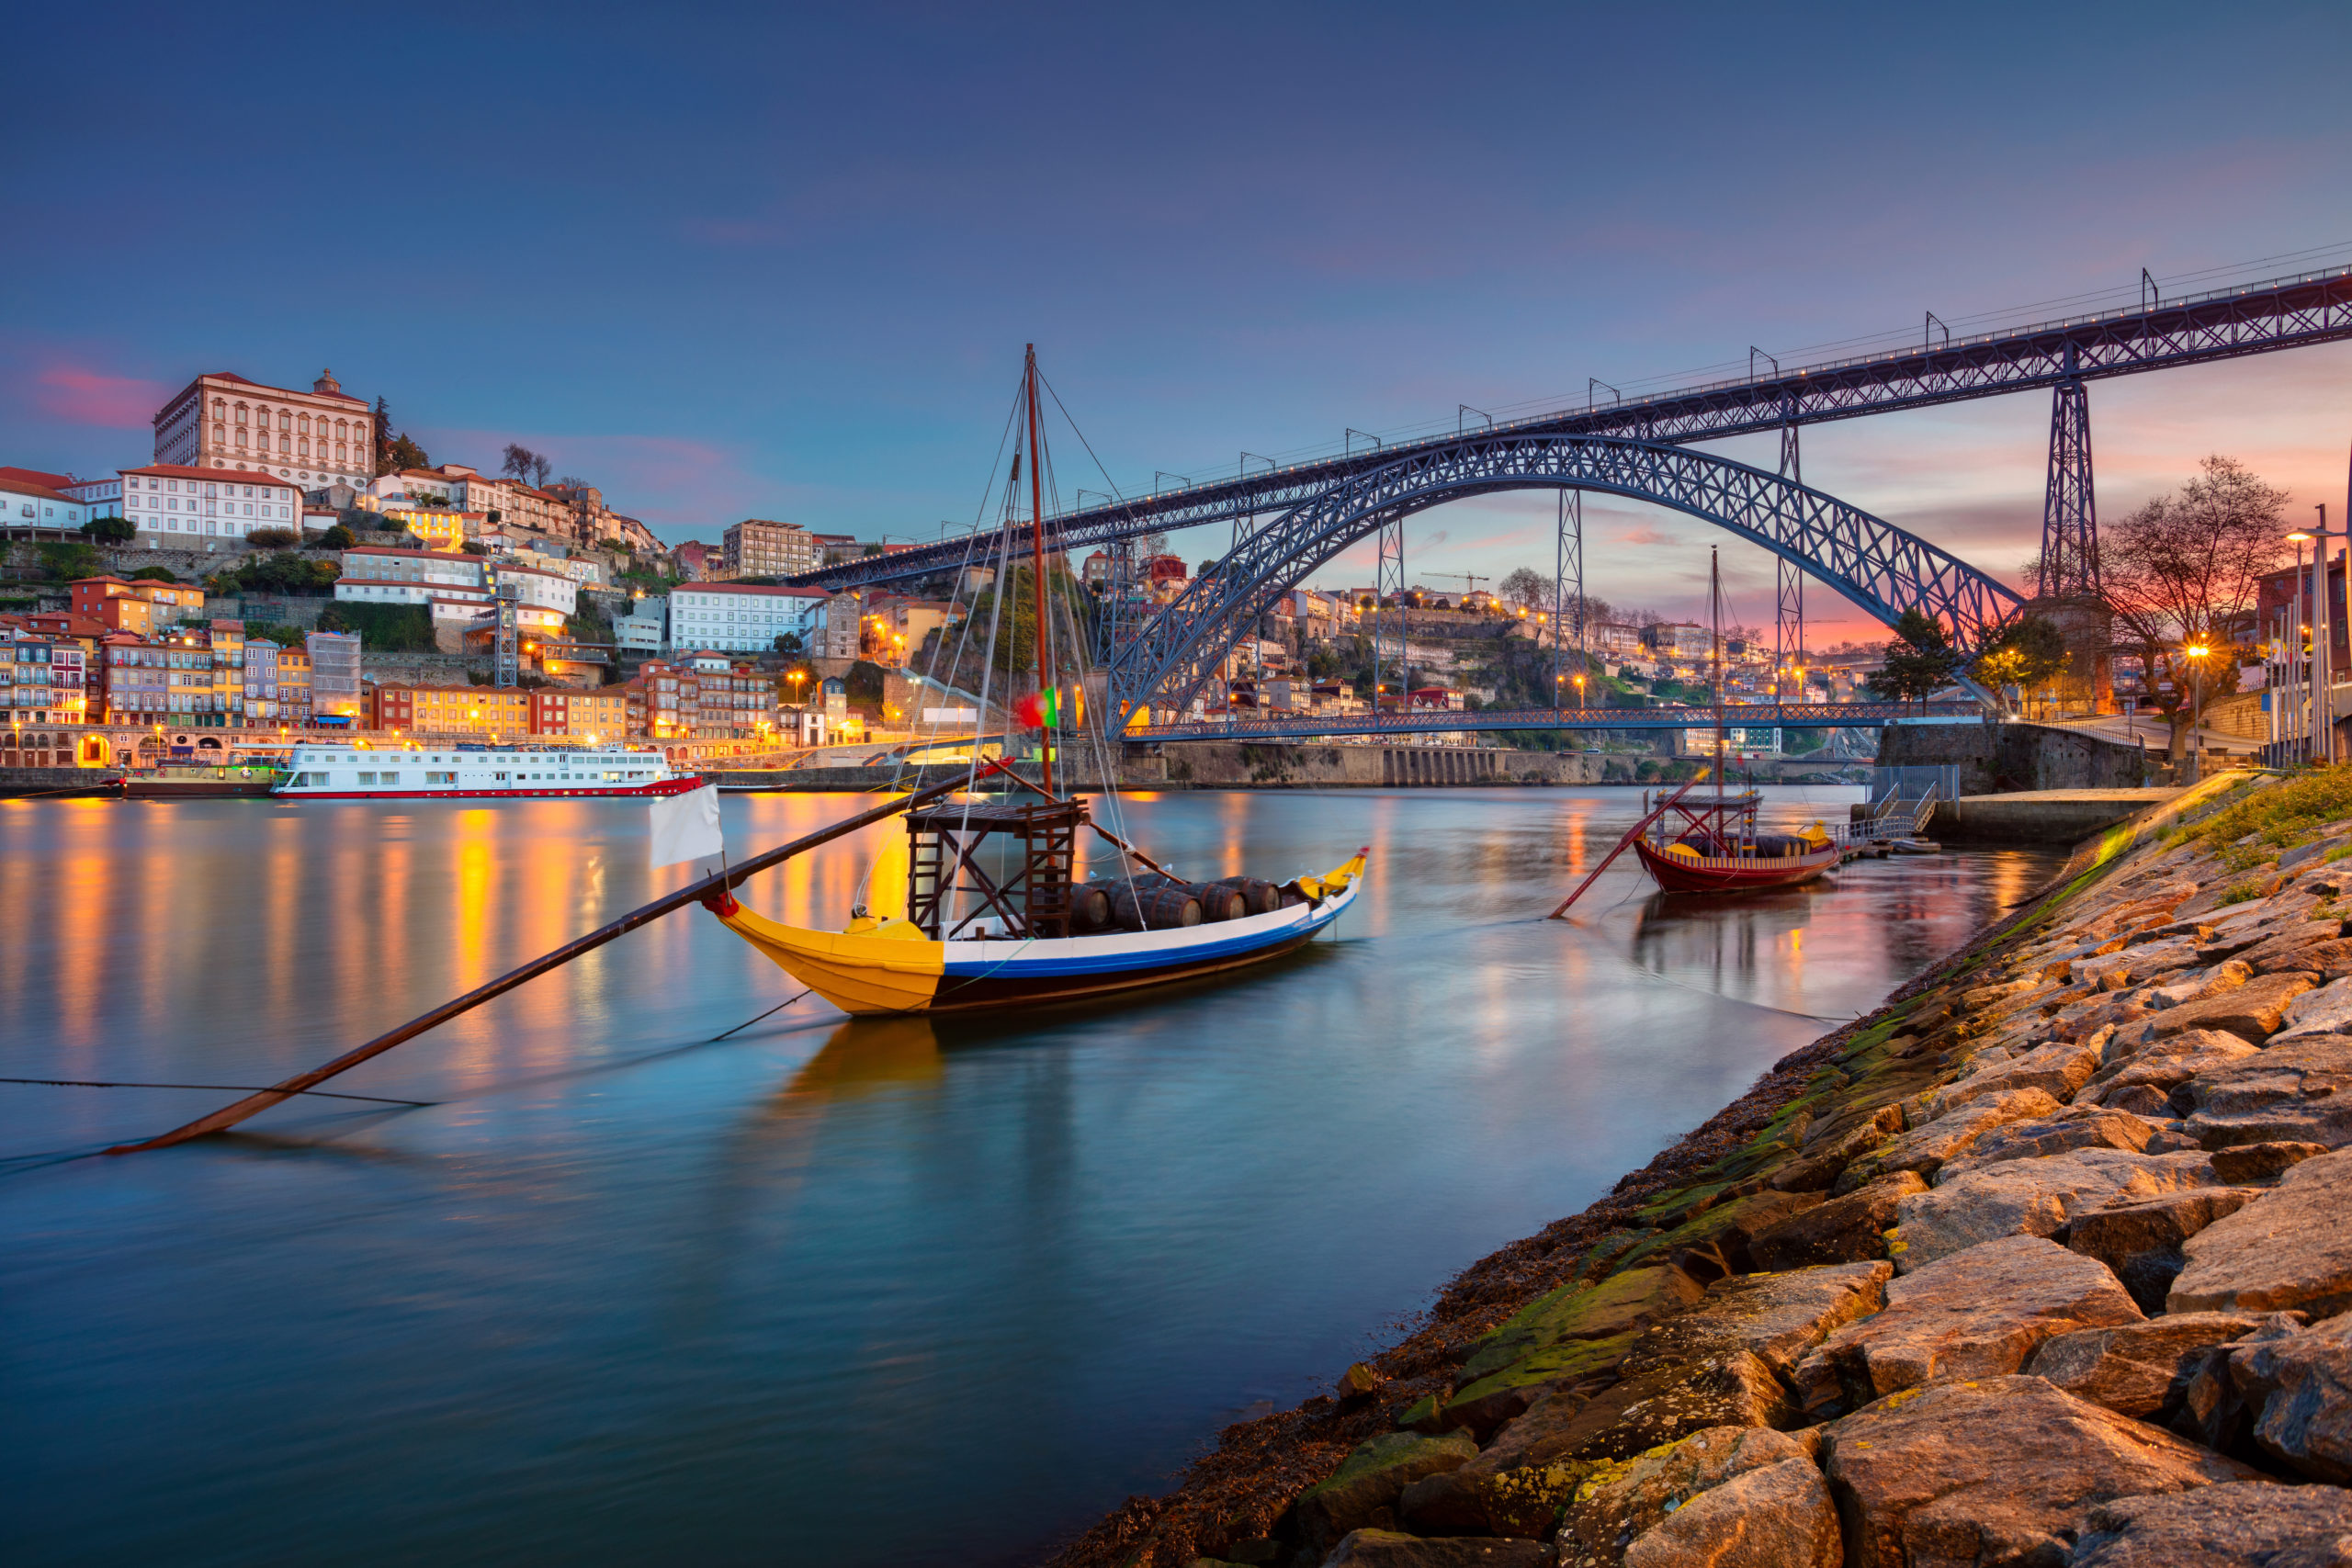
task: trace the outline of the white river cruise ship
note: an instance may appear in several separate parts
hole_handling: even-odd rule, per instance
[[[662,752],[613,745],[566,750],[481,746],[380,748],[307,742],[295,747],[272,794],[281,799],[411,797],[492,798],[671,795],[691,790],[700,783],[695,775],[673,773]]]

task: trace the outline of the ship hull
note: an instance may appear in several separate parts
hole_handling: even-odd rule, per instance
[[[899,922],[897,936],[831,933],[784,926],[737,907],[719,912],[724,922],[801,983],[852,1016],[981,1011],[1093,998],[1222,973],[1265,962],[1294,951],[1330,926],[1352,903],[1358,885],[1352,880],[1319,899],[1239,919],[1175,929],[1053,939],[938,942],[922,938]]]
[[[1799,856],[1757,857],[1687,856],[1664,852],[1645,840],[1636,840],[1634,848],[1663,891],[1689,893],[1736,893],[1785,887],[1813,881],[1836,867],[1841,856],[1834,845]]]

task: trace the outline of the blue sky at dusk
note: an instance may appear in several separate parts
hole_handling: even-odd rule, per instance
[[[1242,449],[1276,457],[1487,410],[1583,400],[1588,375],[1620,385],[1861,337],[2086,294],[2334,246],[2319,262],[2352,261],[2350,7],[135,7],[98,5],[19,13],[10,42],[59,87],[8,95],[0,154],[13,240],[0,276],[0,462],[88,473],[146,459],[153,408],[199,370],[305,387],[324,365],[444,459],[492,468],[508,439],[540,449],[674,540],[760,514],[832,531],[927,539],[976,515],[1027,341],[1119,484],[1233,471]],[[2093,386],[2100,509],[2113,516],[2228,451],[2310,502],[2343,505],[2352,425],[2352,344]],[[1807,480],[2007,573],[2038,532],[2049,400],[2036,393],[1808,430]],[[1590,507],[1594,591],[1677,615],[1698,608],[1712,529],[1635,506]],[[1528,494],[1439,508],[1410,525],[1416,572],[1549,568],[1550,497]],[[1724,554],[1744,618],[1770,616],[1769,562],[1737,545]],[[1103,488],[1066,433],[1055,448],[1064,487]],[[1316,581],[1363,581],[1370,564],[1343,557]],[[1770,464],[1761,440],[1722,449]]]

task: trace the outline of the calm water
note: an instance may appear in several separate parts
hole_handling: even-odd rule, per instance
[[[1126,803],[1129,829],[1189,875],[1321,870],[1370,843],[1373,880],[1334,940],[1235,982],[991,1025],[844,1021],[811,999],[720,1045],[707,1041],[791,993],[786,978],[699,910],[672,918],[331,1086],[431,1107],[311,1100],[274,1111],[237,1138],[121,1159],[62,1157],[165,1128],[232,1097],[214,1090],[0,1087],[0,1548],[15,1562],[982,1563],[1022,1561],[1130,1492],[1155,1489],[1223,1424],[1317,1392],[1466,1262],[1587,1202],[1833,1020],[1865,1010],[2047,874],[2048,858],[2014,854],[1863,863],[1824,889],[1731,905],[1662,904],[1623,860],[1566,925],[1535,919],[1633,816],[1632,792],[1184,795]],[[2,1073],[25,1077],[255,1086],[311,1065],[687,878],[645,868],[643,806],[0,802]],[[767,874],[746,898],[783,919],[838,921],[854,894],[863,845]],[[730,843],[773,843],[870,802],[844,797],[729,798]],[[1848,791],[1777,797],[1781,820],[1843,815]]]

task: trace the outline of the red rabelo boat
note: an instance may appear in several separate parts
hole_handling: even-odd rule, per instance
[[[1645,795],[1644,818],[1633,843],[1638,856],[1663,891],[1693,893],[1732,893],[1778,888],[1813,881],[1839,863],[1842,852],[1833,837],[1817,821],[1797,835],[1758,831],[1759,794],[1751,789],[1733,796],[1724,795],[1725,748],[1723,651],[1719,570],[1711,564],[1713,691],[1715,740],[1712,795],[1693,796],[1696,780],[1655,799]]]

